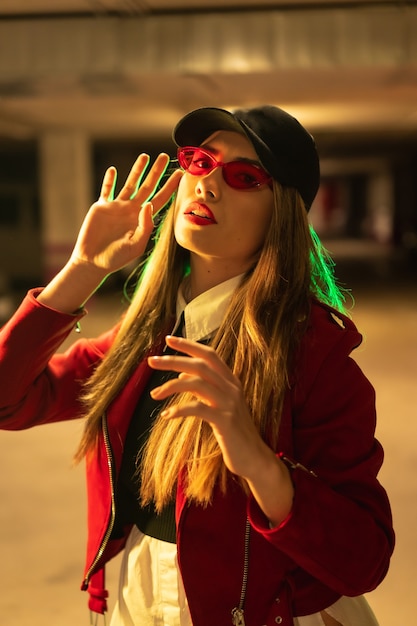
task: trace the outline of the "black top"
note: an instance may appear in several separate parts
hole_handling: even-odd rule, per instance
[[[123,536],[123,529],[125,525],[135,524],[144,534],[172,543],[176,543],[175,506],[174,500],[158,515],[155,510],[153,505],[141,506],[139,501],[140,481],[139,469],[142,456],[141,453],[146,443],[156,417],[163,408],[166,401],[155,401],[150,395],[151,390],[166,381],[177,376],[177,372],[170,372],[154,370],[144,390],[132,416],[125,442],[120,472],[116,487],[115,498],[116,518],[111,537],[115,538]],[[182,336],[184,321],[184,314],[183,312],[172,334]],[[178,354],[166,346],[164,354]]]
[[[114,538],[123,534],[122,529],[127,524],[135,524],[143,533],[168,542],[176,543],[175,510],[175,505],[174,501],[158,515],[152,505],[142,507],[139,502],[140,476],[138,470],[141,458],[140,452],[146,443],[155,418],[162,409],[165,402],[156,401],[151,398],[150,391],[170,378],[177,376],[177,372],[163,372],[155,370],[152,374],[137,406],[133,414],[126,438],[121,467],[116,489],[116,521],[112,536]]]

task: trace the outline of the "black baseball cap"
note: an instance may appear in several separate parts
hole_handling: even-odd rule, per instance
[[[258,106],[258,107],[231,111],[214,107],[204,107],[189,112],[178,122],[173,131],[173,139],[178,146],[198,146],[216,131],[226,130],[244,133],[253,145],[261,164],[271,176],[284,186],[295,188],[300,194],[308,211],[318,191],[320,180],[320,165],[314,138],[296,119],[281,108],[269,105]]]

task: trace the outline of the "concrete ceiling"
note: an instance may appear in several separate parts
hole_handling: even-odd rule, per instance
[[[0,136],[11,138],[33,137],[50,129],[87,132],[99,138],[166,135],[179,116],[197,106],[211,105],[229,107],[267,102],[275,103],[293,113],[315,134],[329,137],[335,147],[338,141],[355,141],[368,136],[417,141],[417,8],[416,2],[305,1],[301,2],[234,0],[103,0],[2,0],[0,4]]]

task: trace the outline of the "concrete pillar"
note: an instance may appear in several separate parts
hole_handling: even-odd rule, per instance
[[[394,186],[392,172],[388,169],[370,175],[368,182],[367,215],[367,234],[380,243],[387,244],[392,242],[393,234],[394,198]]]
[[[80,227],[85,214],[92,202],[92,168],[91,161],[90,140],[88,136],[81,132],[57,131],[49,131],[41,136],[39,145],[40,157],[40,176],[41,188],[40,192],[42,217],[42,241],[44,276],[45,281],[49,280],[60,270],[67,260],[72,250]]]

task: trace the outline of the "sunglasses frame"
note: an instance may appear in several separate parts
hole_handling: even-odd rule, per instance
[[[178,162],[183,170],[195,176],[204,176],[210,173],[218,167],[221,167],[223,178],[227,185],[236,190],[243,191],[254,191],[258,190],[265,185],[268,185],[272,190],[272,177],[259,165],[245,161],[238,160],[227,162],[222,162],[216,159],[213,154],[201,147],[197,146],[186,146],[178,148],[177,153]],[[251,185],[247,186],[237,186],[229,183],[231,179],[228,175],[228,168],[230,172],[230,166],[234,167],[236,164],[249,166],[255,170],[262,180]],[[184,155],[186,151],[193,151],[193,155],[197,151],[199,151],[208,158],[213,165],[209,171],[199,172],[194,173],[189,171],[191,163],[187,166],[186,160]]]

